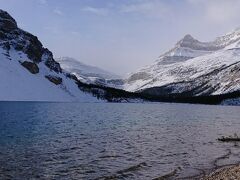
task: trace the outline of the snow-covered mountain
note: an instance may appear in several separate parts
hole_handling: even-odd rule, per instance
[[[0,9],[0,93],[0,100],[3,101],[80,101],[85,102],[100,101],[91,95],[92,94],[81,92],[74,81],[66,76],[67,74],[63,72],[59,64],[54,60],[51,52],[42,46],[41,42],[36,37],[29,33],[18,28],[16,21],[6,12]]]
[[[201,42],[195,39],[191,35],[187,35],[175,45],[175,47],[166,53],[160,56],[153,64],[143,68],[136,72],[131,74],[127,79],[124,88],[129,91],[138,91],[153,95],[162,95],[160,96],[175,94],[181,94],[186,96],[213,95],[225,94],[240,90],[240,29],[237,29],[221,37],[216,38],[216,40],[212,42]]]
[[[65,69],[62,69],[61,65],[53,59],[53,54],[41,44],[37,37],[17,27],[17,22],[6,12],[0,9],[0,101],[58,101],[97,102],[107,101],[114,102],[132,102],[141,101],[140,95],[122,90],[111,88],[97,84],[87,83],[88,79],[90,82],[94,79],[101,78],[111,81],[107,78],[116,77],[116,76],[94,67],[87,66],[69,59],[69,62],[60,61]],[[85,79],[85,81],[81,81],[80,77]],[[111,80],[116,84],[115,80]]]
[[[117,75],[104,70],[94,66],[90,66],[80,62],[80,61],[77,60],[69,57],[60,57],[62,58],[57,58],[56,61],[59,62],[62,68],[63,69],[67,72],[74,74],[80,81],[89,84],[96,84],[111,87],[118,87],[123,84],[123,81],[122,81],[120,76]]]
[[[219,38],[212,42],[201,42],[188,35],[177,43],[174,48],[160,56],[154,63],[130,75],[127,79],[123,80],[113,74],[92,66],[88,66],[70,58],[59,58],[57,63],[54,59],[52,53],[41,44],[37,37],[19,28],[16,22],[7,12],[0,10],[0,101],[67,101],[90,102],[108,101],[121,102],[130,102],[142,101],[141,99],[157,101],[192,102],[209,103],[207,98],[211,98],[212,103],[235,104],[239,102],[240,92],[240,28]],[[199,97],[205,97],[204,101],[194,98],[194,101],[190,98]]]

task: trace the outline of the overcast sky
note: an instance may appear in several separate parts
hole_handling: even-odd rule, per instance
[[[212,40],[217,36],[224,34],[240,26],[240,0],[0,0],[0,8],[9,12],[17,21],[20,27],[38,36],[44,46],[48,48],[53,52],[55,57],[66,56],[75,58],[87,64],[94,65],[119,74],[124,74],[133,71],[151,63],[161,54],[170,48],[186,34],[190,34],[194,37],[202,41]]]

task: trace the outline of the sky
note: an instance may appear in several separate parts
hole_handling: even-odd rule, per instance
[[[72,57],[84,63],[96,66],[117,74],[122,75],[132,72],[154,62],[163,53],[173,47],[175,43],[181,39],[184,35],[189,34],[201,41],[210,41],[215,39],[215,37],[222,35],[236,28],[240,27],[240,0],[0,0],[0,8],[7,11],[17,20],[19,27],[37,36],[44,46],[51,50],[56,58],[64,56]]]

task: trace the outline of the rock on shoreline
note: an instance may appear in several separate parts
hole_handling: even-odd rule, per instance
[[[233,166],[222,168],[221,168],[202,178],[202,180],[239,180],[240,178],[240,165],[235,165],[237,166]]]

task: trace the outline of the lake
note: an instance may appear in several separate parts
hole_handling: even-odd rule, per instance
[[[115,179],[151,179],[165,177],[176,179],[197,178],[215,168],[240,162],[240,151],[239,144],[221,143],[215,140],[223,135],[232,135],[239,132],[240,126],[240,107],[226,106],[216,106],[162,103],[150,104],[85,103],[52,103],[18,102],[0,102],[0,179]]]

